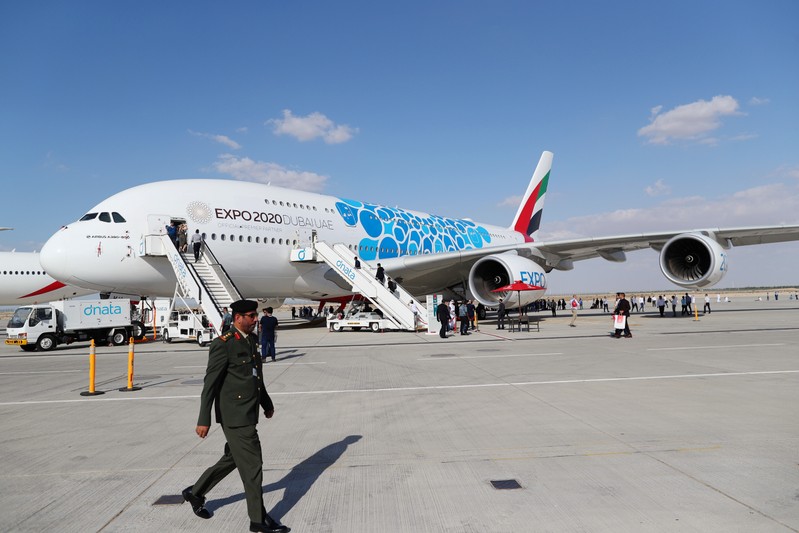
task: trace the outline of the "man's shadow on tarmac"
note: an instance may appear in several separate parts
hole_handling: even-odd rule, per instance
[[[263,487],[263,492],[269,492],[284,489],[283,497],[273,508],[269,513],[275,520],[280,520],[300,501],[326,469],[336,463],[350,445],[359,441],[363,437],[359,435],[350,435],[321,449],[294,467],[282,479]],[[244,492],[229,497],[210,502],[205,506],[212,511],[245,498]]]

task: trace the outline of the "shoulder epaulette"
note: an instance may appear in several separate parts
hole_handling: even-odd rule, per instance
[[[221,341],[225,342],[234,335],[233,334],[232,332],[226,332],[226,333],[218,337]]]

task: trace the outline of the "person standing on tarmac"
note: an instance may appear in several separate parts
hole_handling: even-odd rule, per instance
[[[626,298],[625,293],[619,293],[619,297],[618,302],[614,311],[614,315],[622,315],[626,317],[624,331],[624,335],[627,339],[632,337],[629,326],[630,308],[631,310],[630,302]],[[615,338],[620,338],[622,329],[615,329],[614,334]]]
[[[273,307],[267,307],[262,310],[264,314],[259,321],[261,341],[261,355],[264,362],[270,357],[273,362],[276,360],[276,349],[275,345],[276,339],[276,330],[278,327],[278,319],[273,316]]]
[[[258,318],[256,301],[240,300],[231,304],[233,320],[233,329],[214,340],[211,344],[201,399],[199,416],[195,431],[199,437],[204,439],[208,434],[211,423],[211,409],[214,405],[217,421],[221,424],[226,440],[224,454],[216,464],[207,469],[193,485],[186,488],[182,493],[184,500],[190,503],[194,514],[203,519],[210,519],[213,513],[204,507],[206,494],[236,468],[243,482],[251,532],[274,533],[288,533],[291,529],[274,520],[267,514],[263,504],[263,462],[261,445],[256,427],[259,417],[259,407],[263,410],[265,418],[273,418],[274,406],[264,385],[261,359],[258,353],[256,336],[253,332]]]
[[[468,335],[470,334],[468,330],[470,325],[468,317],[468,309],[466,301],[462,301],[458,307],[458,318],[460,322],[460,335]]]
[[[446,339],[450,318],[450,312],[448,307],[446,301],[442,301],[436,308],[436,316],[441,325],[440,327],[439,334],[440,337]]]
[[[579,306],[579,302],[574,294],[570,301],[570,305],[572,316],[571,321],[569,325],[571,327],[576,327],[575,323],[577,318],[577,313]]]

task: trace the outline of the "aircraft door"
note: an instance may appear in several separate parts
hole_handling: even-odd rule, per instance
[[[172,217],[168,215],[149,214],[147,218],[148,226],[148,235],[163,235],[166,231],[166,227],[172,222]]]
[[[141,236],[138,253],[139,256],[154,255],[165,255],[166,251],[161,244],[161,236],[166,233],[166,228],[172,222],[172,217],[168,215],[150,214],[147,217],[147,233]]]
[[[317,237],[317,233],[315,229],[311,229],[306,227],[302,227],[297,229],[295,233],[296,237],[295,238],[297,242],[295,248],[307,248],[312,247]]]

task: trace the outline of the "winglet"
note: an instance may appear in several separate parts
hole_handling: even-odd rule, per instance
[[[522,202],[519,207],[510,229],[517,231],[529,237],[530,241],[534,241],[541,222],[542,211],[553,159],[553,152],[544,151],[533,174]]]

